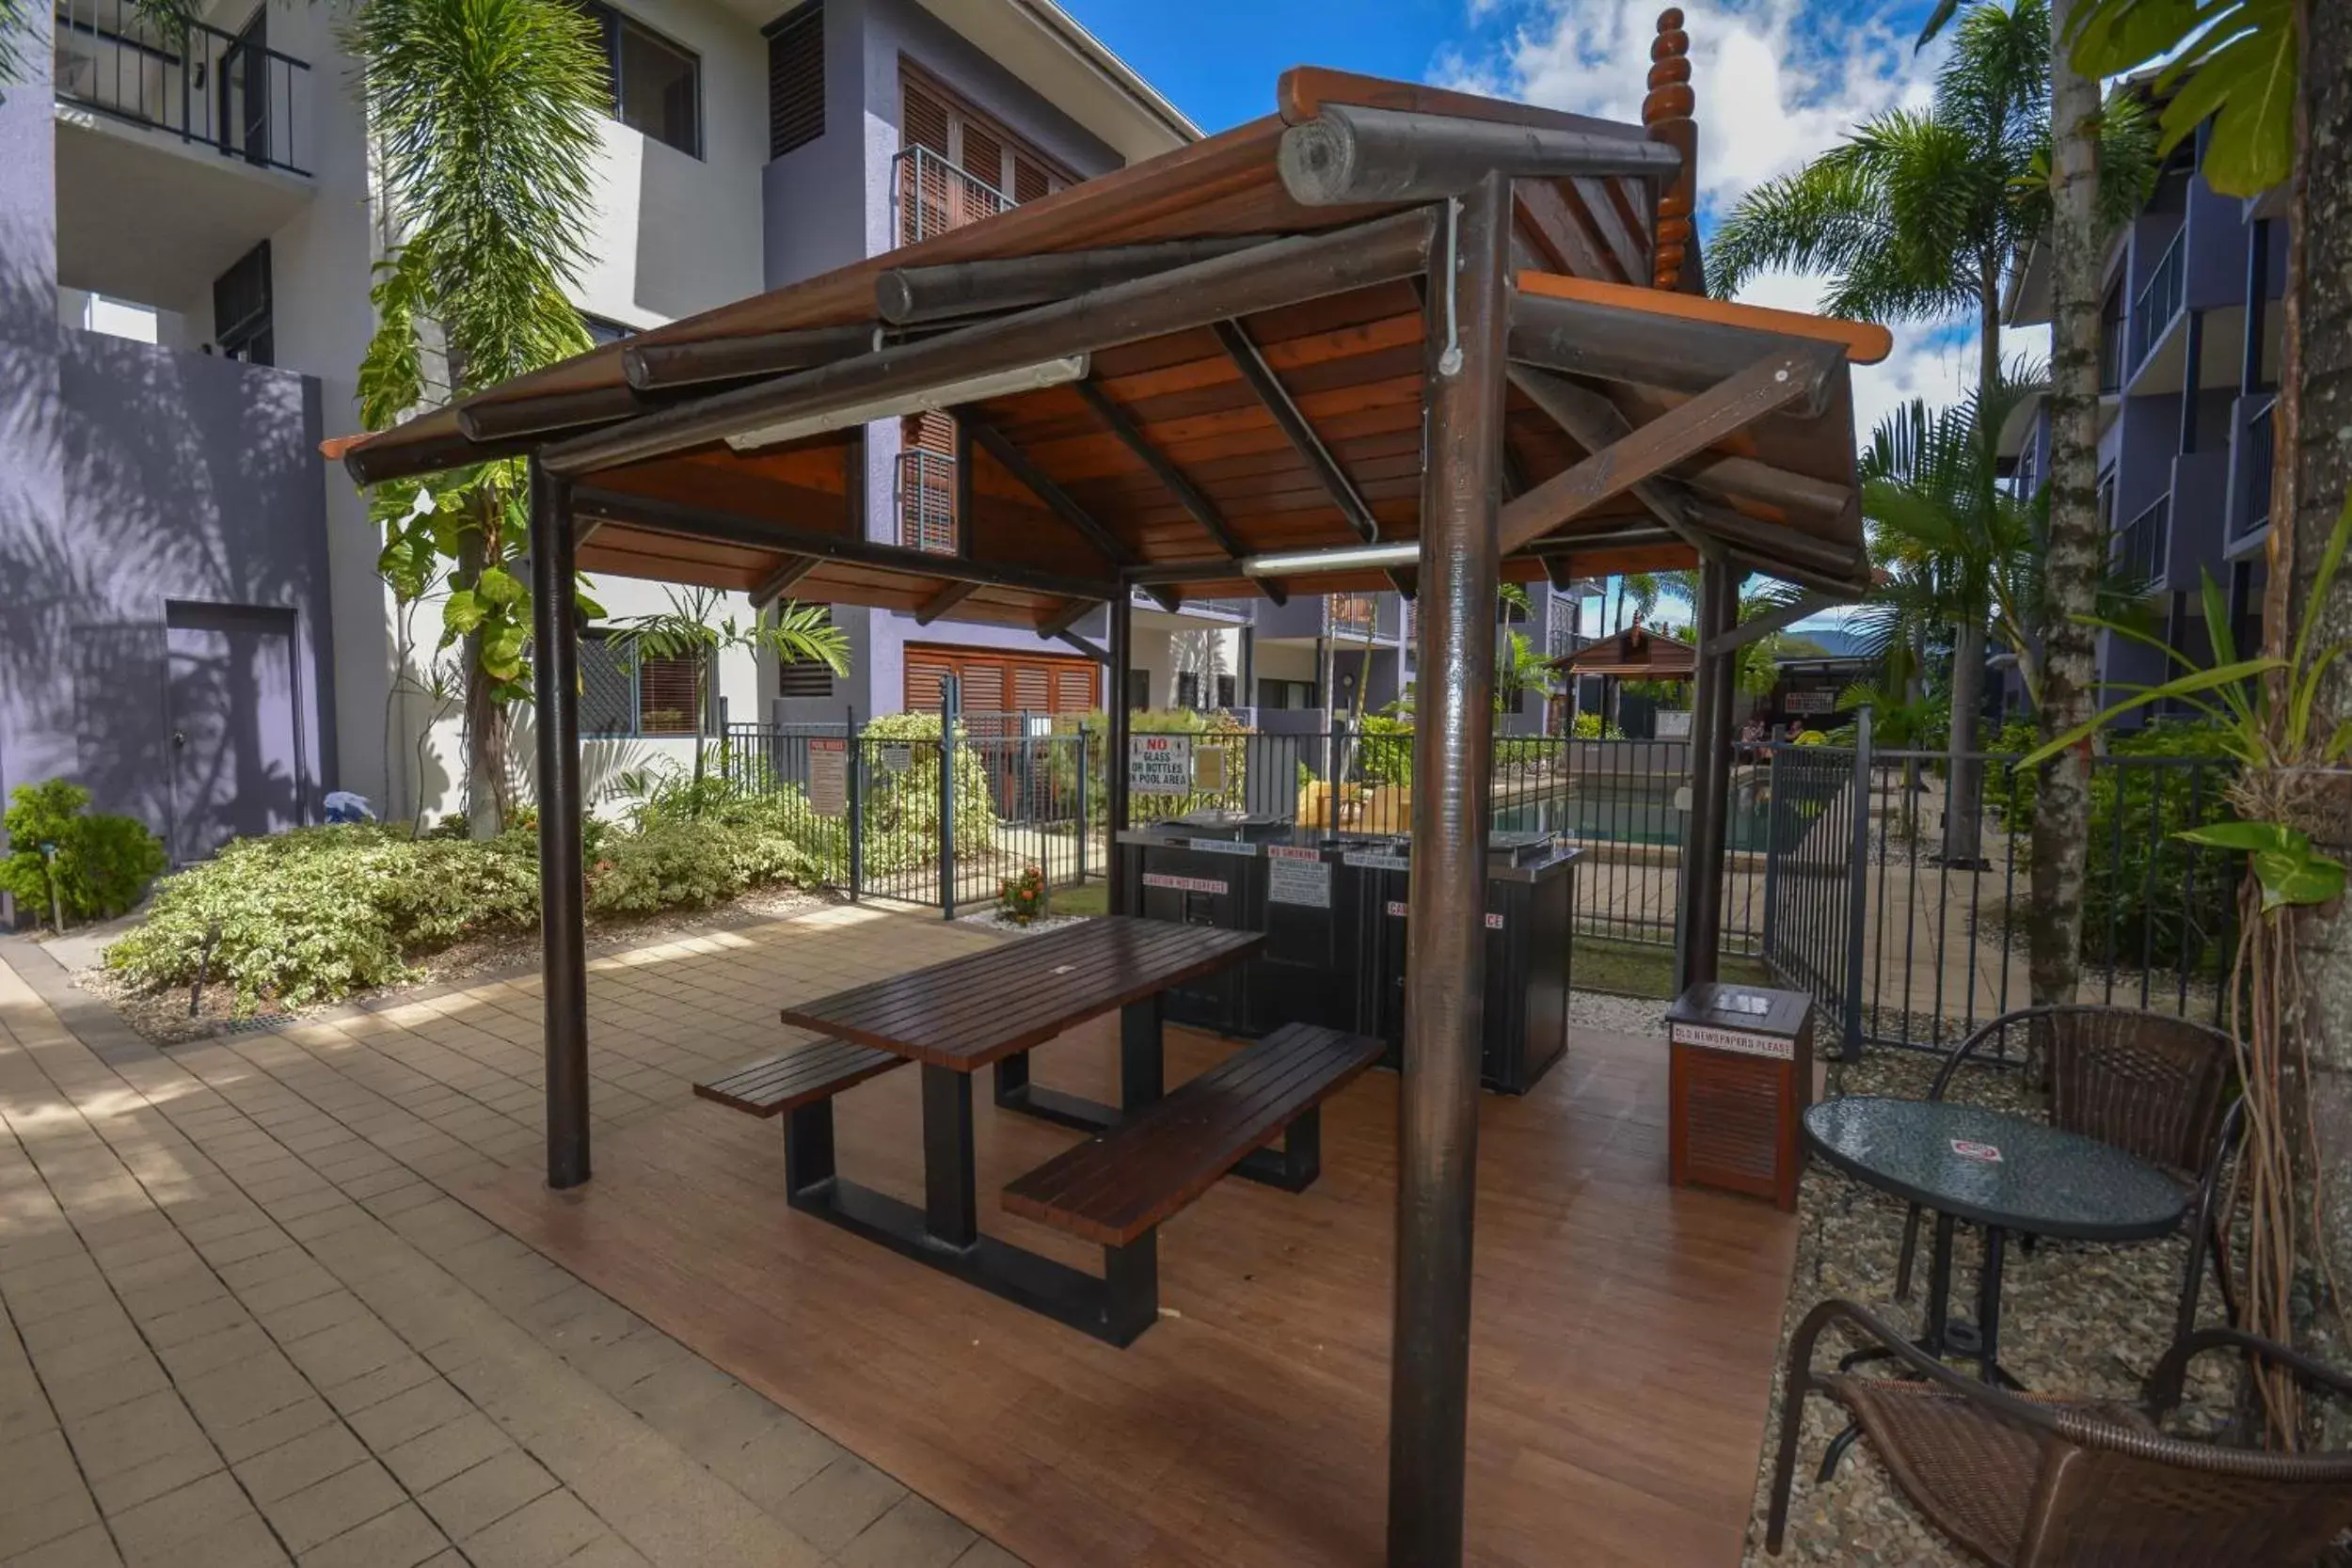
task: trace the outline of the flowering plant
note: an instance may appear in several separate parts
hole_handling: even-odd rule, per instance
[[[1003,879],[1000,884],[999,913],[1025,927],[1043,912],[1045,885],[1041,868],[1031,864],[1017,877]]]

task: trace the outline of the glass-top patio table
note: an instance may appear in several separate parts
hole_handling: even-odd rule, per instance
[[[2188,1200],[2179,1182],[2118,1148],[2009,1112],[1956,1101],[1855,1096],[1823,1101],[1807,1110],[1803,1124],[1808,1145],[1829,1164],[1870,1185],[1935,1212],[1937,1216],[1921,1346],[1931,1354],[1976,1358],[1984,1380],[2016,1386],[1997,1359],[2003,1257],[2007,1233],[2015,1230],[2060,1239],[2123,1243],[2169,1235],[2179,1224]],[[1984,1227],[1977,1323],[1955,1323],[1948,1315],[1953,1232],[1958,1219]]]

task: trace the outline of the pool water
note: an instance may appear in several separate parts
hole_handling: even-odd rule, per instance
[[[1680,845],[1689,815],[1674,805],[1678,781],[1580,782],[1569,793],[1509,804],[1496,810],[1492,827],[1497,831],[1556,832],[1587,841]],[[1727,844],[1733,849],[1762,849],[1767,842],[1766,812],[1761,802],[1752,797],[1733,800]]]

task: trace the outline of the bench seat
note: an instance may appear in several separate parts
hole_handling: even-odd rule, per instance
[[[694,1095],[768,1119],[820,1101],[903,1064],[906,1059],[884,1051],[835,1039],[821,1039],[774,1051],[738,1065],[713,1080],[693,1085]]]
[[[1383,1047],[1377,1039],[1321,1027],[1292,1023],[1242,1049],[1119,1125],[1087,1140],[1009,1183],[1001,1195],[1007,1211],[1109,1247],[1124,1247],[1150,1235],[1161,1222],[1190,1203],[1248,1157],[1290,1131],[1285,1155],[1295,1179],[1280,1183],[1295,1190],[1311,1181],[1319,1158],[1319,1104],[1379,1059]]]

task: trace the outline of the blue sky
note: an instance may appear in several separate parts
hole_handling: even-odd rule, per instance
[[[1660,0],[1382,0],[1344,8],[1326,0],[1063,0],[1076,16],[1209,132],[1269,112],[1279,73],[1300,62],[1454,86],[1621,119],[1637,119]],[[1702,230],[1753,184],[1799,166],[1867,115],[1927,100],[1938,56],[1911,48],[1931,0],[1681,0],[1691,39],[1701,135],[1699,164]],[[1926,324],[1895,324],[1898,350],[1884,365],[1856,372],[1856,425],[1865,436],[1883,414],[1915,395],[1938,403],[1957,395],[1971,370],[1971,333]],[[1741,295],[1757,303],[1808,309],[1819,300],[1819,280],[1782,275],[1758,278]],[[2022,339],[2005,344],[2010,355],[2038,349]]]

